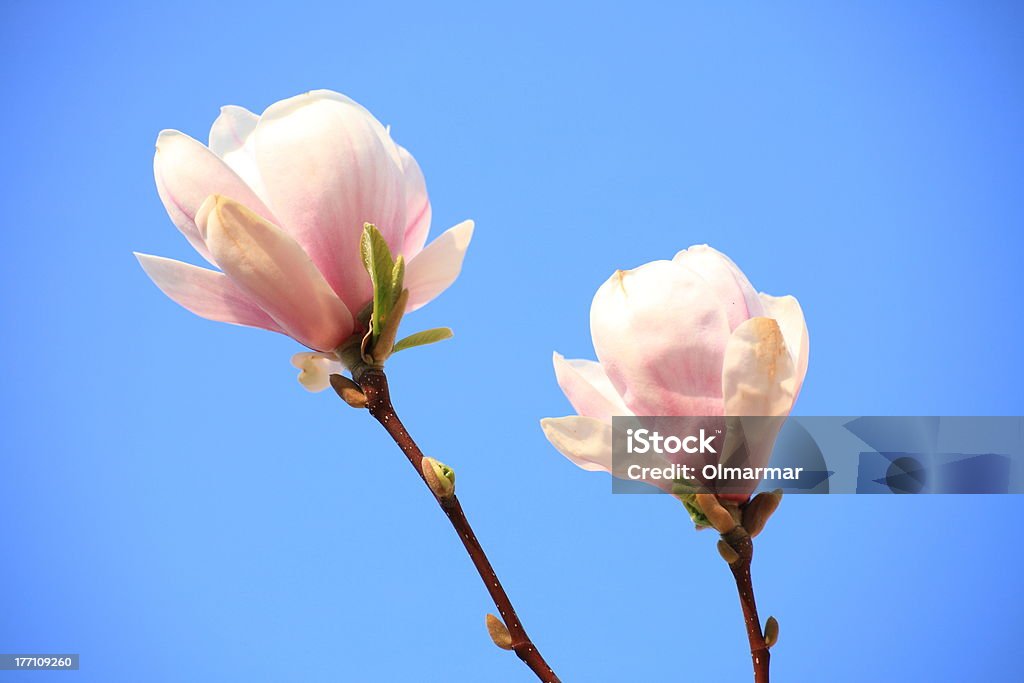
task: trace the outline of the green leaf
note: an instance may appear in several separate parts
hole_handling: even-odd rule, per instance
[[[360,243],[360,247],[363,263],[373,285],[373,313],[371,317],[372,331],[374,339],[379,335],[383,324],[396,298],[392,288],[395,265],[391,252],[383,236],[374,224],[366,223]]]
[[[391,290],[395,295],[395,300],[396,302],[403,289],[405,269],[405,263],[403,255],[399,255],[394,264],[391,276]]]
[[[451,329],[446,327],[430,329],[415,333],[397,342],[394,346],[392,353],[396,353],[402,350],[409,348],[436,343],[453,337],[453,333]]]

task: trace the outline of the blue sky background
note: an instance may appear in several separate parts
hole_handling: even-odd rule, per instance
[[[454,341],[396,357],[390,368],[398,408],[425,450],[457,468],[461,498],[533,637],[566,681],[747,680],[749,665],[736,595],[709,533],[695,534],[681,506],[668,497],[610,495],[607,477],[577,470],[544,441],[537,419],[570,412],[550,369],[550,353],[591,356],[587,311],[594,291],[612,273],[705,241],[733,256],[760,289],[799,297],[809,321],[813,349],[800,414],[1021,414],[1024,181],[1024,10],[1013,3],[651,3],[556,5],[549,3],[182,3],[154,6],[7,1],[0,8],[0,167],[5,243],[0,401],[0,652],[79,651],[83,668],[76,674],[0,674],[2,681],[532,681],[516,658],[491,646],[482,622],[491,605],[457,540],[403,458],[369,417],[299,388],[288,360],[298,346],[282,336],[202,321],[165,299],[137,267],[133,249],[200,262],[168,220],[152,185],[151,160],[156,132],[173,126],[203,140],[220,104],[262,107],[310,88],[336,88],[369,107],[422,163],[434,205],[434,233],[470,216],[478,228],[462,277],[440,300],[408,319],[408,330],[447,323],[457,330]],[[772,665],[778,681],[1014,680],[1024,616],[1016,525],[1024,506],[1020,497],[789,497],[759,542],[754,571],[762,613],[782,623]]]

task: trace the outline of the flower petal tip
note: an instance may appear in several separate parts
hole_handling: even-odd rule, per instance
[[[471,219],[467,219],[457,225],[452,229],[457,237],[457,246],[464,250],[467,248],[472,239],[475,229],[475,221]]]
[[[182,137],[187,137],[184,133],[175,129],[163,129],[158,133],[155,145],[158,152],[162,144],[166,144],[173,140],[179,139]]]

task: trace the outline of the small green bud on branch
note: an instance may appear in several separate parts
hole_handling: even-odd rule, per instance
[[[455,475],[454,470],[435,459],[430,457],[424,457],[421,462],[421,468],[424,478],[430,489],[439,500],[448,500],[455,494]]]
[[[764,635],[764,639],[766,647],[771,648],[777,643],[779,635],[779,622],[772,616],[770,616],[765,624]]]

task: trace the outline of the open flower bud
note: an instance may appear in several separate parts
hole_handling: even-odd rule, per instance
[[[360,241],[366,221],[377,226],[388,249],[402,260],[407,313],[432,301],[458,277],[473,231],[472,220],[458,224],[427,244],[432,212],[424,177],[414,157],[392,139],[389,130],[362,106],[340,93],[317,89],[276,103],[259,115],[237,106],[224,107],[210,130],[209,146],[178,131],[164,130],[157,139],[154,172],[157,191],[172,221],[212,269],[147,254],[136,254],[145,272],[166,295],[185,308],[207,319],[281,332],[314,351],[330,353],[362,329],[356,315],[372,301],[373,287],[370,276],[361,266]],[[302,381],[315,392],[327,388],[326,376],[314,372]]]
[[[557,381],[577,415],[542,419],[541,426],[552,445],[579,467],[591,471],[604,471],[622,479],[613,462],[613,416],[678,416],[740,418],[757,415],[763,428],[756,434],[746,433],[746,467],[762,467],[768,462],[782,419],[789,415],[803,383],[808,363],[809,338],[801,306],[793,296],[776,297],[758,292],[730,258],[703,244],[679,252],[672,260],[655,261],[628,271],[616,271],[595,294],[590,311],[590,328],[597,361],[568,359],[554,353],[553,362]],[[750,481],[751,490],[718,491],[721,496],[744,502],[758,482]]]

